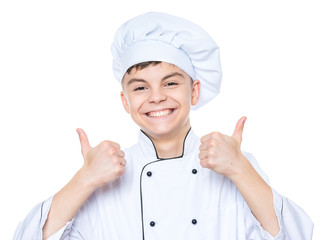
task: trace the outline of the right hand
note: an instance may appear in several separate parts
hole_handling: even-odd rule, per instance
[[[81,146],[81,150],[84,160],[84,164],[81,170],[85,180],[95,189],[105,185],[115,180],[125,173],[125,169],[126,161],[124,158],[124,152],[120,149],[120,145],[116,143],[107,140],[103,141],[96,147],[91,147],[89,143],[88,138],[86,134],[81,128],[76,129],[79,136]]]

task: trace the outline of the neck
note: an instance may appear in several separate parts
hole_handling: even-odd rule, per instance
[[[172,158],[179,157],[183,155],[184,147],[184,141],[190,129],[190,126],[189,128],[183,131],[181,131],[181,134],[177,134],[176,133],[174,137],[164,138],[151,138],[156,150],[158,158],[164,159],[168,158]]]

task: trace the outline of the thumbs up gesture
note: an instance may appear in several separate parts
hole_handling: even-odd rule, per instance
[[[91,147],[89,143],[88,138],[86,134],[82,129],[78,128],[77,132],[79,136],[81,147],[81,151],[84,159],[84,163],[81,171],[86,179],[95,189],[102,186],[115,180],[125,173],[125,169],[126,161],[124,158],[124,152],[120,149],[120,145],[116,143],[107,140],[102,142],[96,147]]]
[[[240,148],[242,140],[242,135],[245,122],[247,118],[243,116],[237,123],[233,135],[231,136],[224,135],[218,132],[213,132],[204,136],[201,138],[200,153],[199,152],[200,163],[202,167],[211,169],[217,173],[222,174],[230,178],[231,178],[242,169],[246,159],[242,153]]]

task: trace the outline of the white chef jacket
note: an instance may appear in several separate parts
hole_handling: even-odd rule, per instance
[[[141,131],[138,143],[125,151],[126,167],[126,173],[115,181],[95,191],[86,201],[73,219],[48,239],[101,240],[186,240],[263,240],[267,239],[288,240],[308,240],[312,239],[313,224],[303,210],[286,198],[273,191],[273,199],[276,213],[280,226],[280,233],[275,238],[265,231],[255,218],[238,190],[231,180],[206,168],[201,167],[198,156],[200,141],[191,129],[184,140],[184,147],[182,156],[169,159],[160,159],[150,138]],[[52,197],[35,207],[23,222],[21,222],[15,233],[14,240],[42,240],[42,228],[47,218],[52,199]],[[262,177],[267,181],[266,177],[259,167],[251,154],[243,153]]]

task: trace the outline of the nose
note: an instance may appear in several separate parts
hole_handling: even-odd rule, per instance
[[[160,89],[152,89],[150,92],[149,98],[149,102],[152,103],[159,103],[166,100],[167,98],[166,94]]]

